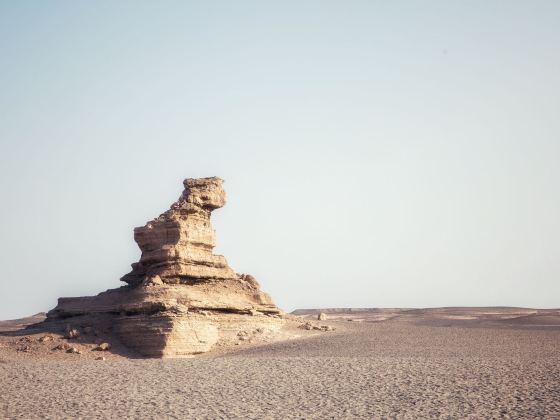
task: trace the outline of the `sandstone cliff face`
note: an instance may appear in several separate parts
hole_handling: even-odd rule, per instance
[[[182,196],[163,214],[134,231],[134,237],[142,252],[139,262],[132,264],[132,271],[121,278],[127,285],[117,289],[112,289],[92,297],[60,298],[57,307],[48,313],[47,322],[99,324],[111,329],[123,343],[147,357],[178,357],[207,351],[217,344],[228,344],[238,339],[238,333],[254,330],[274,332],[281,327],[283,320],[280,311],[252,276],[236,274],[228,265],[225,257],[212,254],[215,243],[214,231],[210,221],[211,212],[223,206],[226,200],[221,178],[185,179]]]

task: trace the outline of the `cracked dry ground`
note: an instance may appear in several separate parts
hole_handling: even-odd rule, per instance
[[[356,322],[328,321],[338,329],[335,333],[322,333],[313,337],[254,347],[227,354],[210,354],[192,359],[158,360],[116,358],[101,362],[91,360],[34,358],[0,352],[0,418],[255,418],[412,418],[546,418],[560,418],[560,329],[556,327],[512,328],[456,325],[438,326],[398,318],[382,322]]]

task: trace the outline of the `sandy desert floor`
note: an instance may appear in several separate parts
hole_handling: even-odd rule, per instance
[[[156,360],[127,358],[117,354],[106,353],[106,361],[98,361],[85,352],[81,355],[40,350],[35,343],[31,352],[17,351],[26,341],[13,332],[0,334],[0,418],[88,418],[252,418],[256,419],[277,418],[545,418],[560,418],[560,312],[486,308],[468,309],[453,308],[425,310],[332,311],[322,323],[335,327],[336,331],[323,332],[299,330],[300,337],[292,340],[256,346],[244,343],[234,351],[205,354],[192,359]],[[315,318],[313,311],[299,311],[303,318]]]

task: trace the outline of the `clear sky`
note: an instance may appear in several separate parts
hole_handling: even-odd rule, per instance
[[[284,310],[306,307],[415,307],[472,305],[560,307],[560,1],[494,1],[147,1],[5,1],[0,1],[0,319],[13,318],[54,308],[57,297],[92,294],[121,285],[119,279],[139,257],[132,230],[164,211],[181,194],[183,177],[215,176],[224,178],[229,203],[213,215],[220,252],[237,272],[253,274]]]

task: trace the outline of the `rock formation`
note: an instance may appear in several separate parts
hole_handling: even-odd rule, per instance
[[[183,193],[170,209],[145,225],[134,230],[134,238],[142,252],[139,262],[132,264],[132,271],[121,278],[127,285],[101,293],[92,297],[60,298],[57,306],[47,314],[47,322],[78,326],[100,326],[115,334],[124,345],[148,357],[178,357],[207,351],[216,344],[228,344],[251,331],[277,331],[283,324],[282,314],[252,276],[236,274],[228,265],[224,256],[212,254],[215,243],[214,231],[210,221],[211,212],[225,204],[225,195],[220,178],[185,179]]]

